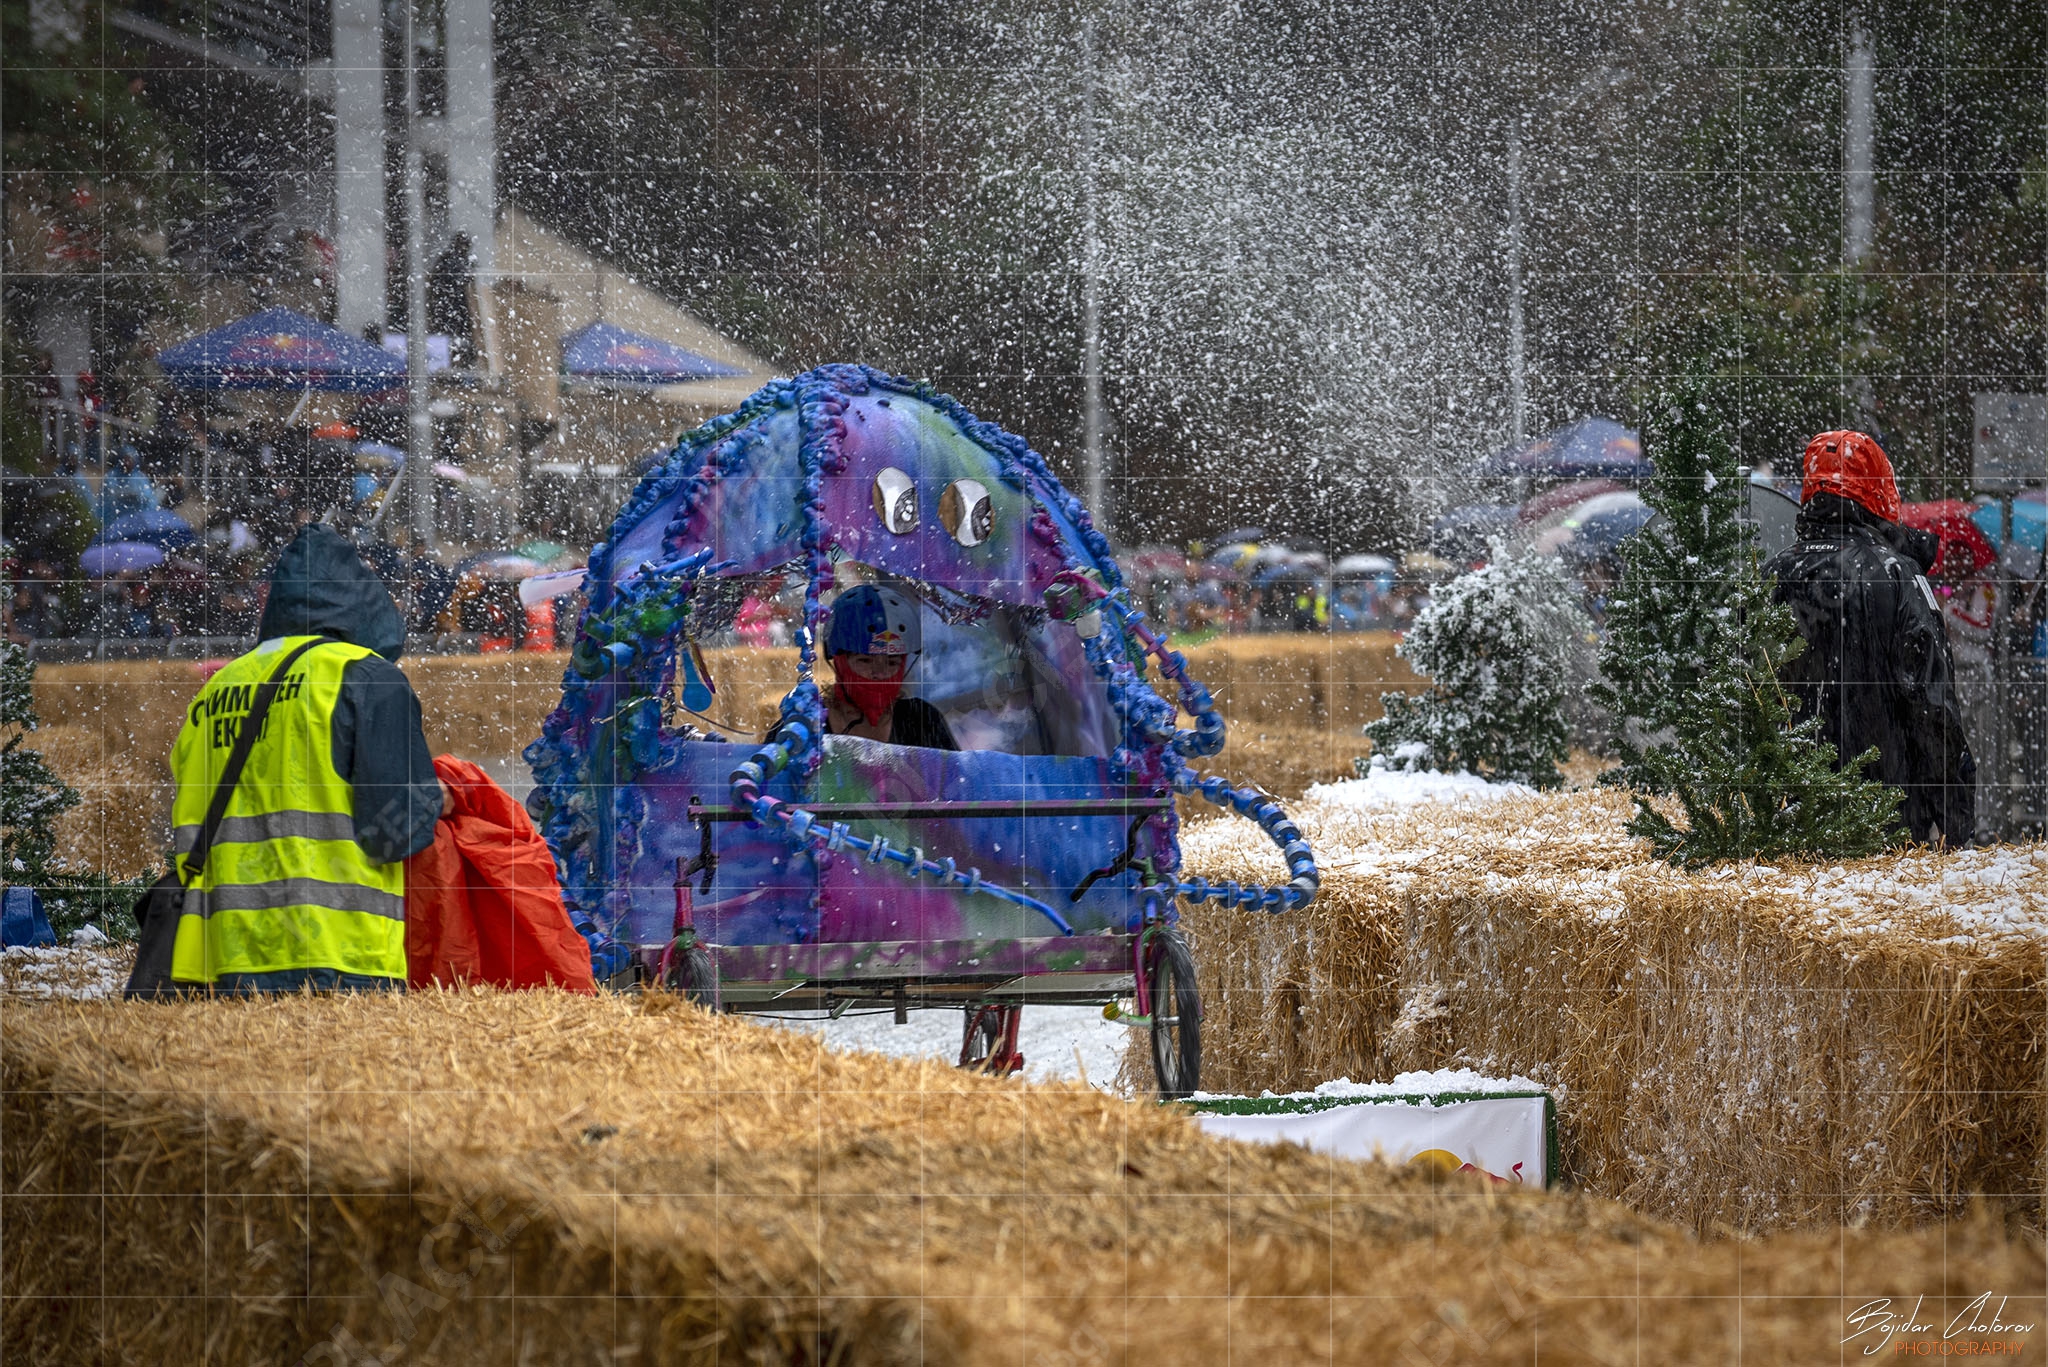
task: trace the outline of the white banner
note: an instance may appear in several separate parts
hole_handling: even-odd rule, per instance
[[[1195,1119],[1207,1131],[1222,1137],[1260,1143],[1291,1142],[1332,1156],[1405,1164],[1419,1159],[1449,1171],[1470,1168],[1507,1183],[1541,1187],[1548,1184],[1547,1098],[1539,1096],[1463,1100],[1442,1105],[1406,1101],[1360,1100],[1319,1110],[1230,1115],[1196,1110]]]

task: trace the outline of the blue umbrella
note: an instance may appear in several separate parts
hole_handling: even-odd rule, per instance
[[[2048,503],[2035,499],[2021,497],[2013,501],[2013,538],[2019,544],[2040,551],[2048,541]],[[1996,502],[1982,504],[1972,515],[1972,519],[1995,548],[1999,546],[2001,529],[2001,510]]]
[[[655,385],[740,376],[745,372],[666,342],[601,321],[592,323],[564,340],[564,372],[575,378]]]
[[[117,517],[105,525],[97,539],[100,544],[123,542],[145,543],[167,548],[188,544],[196,538],[193,529],[184,518],[166,510],[144,510]]]
[[[103,578],[122,573],[153,568],[165,562],[165,552],[157,546],[140,542],[113,542],[91,546],[80,555],[80,567],[88,577]]]
[[[1563,551],[1566,558],[1581,563],[1591,563],[1606,558],[1621,542],[1642,529],[1653,514],[1646,505],[1612,510],[1593,515],[1578,526]]]
[[[404,384],[405,364],[381,349],[338,329],[286,308],[271,308],[184,341],[161,352],[157,361],[168,377],[180,388],[213,390],[310,389],[353,392],[379,391]]]
[[[1609,419],[1588,417],[1556,430],[1544,436],[1486,458],[1468,472],[1475,476],[1530,475],[1558,479],[1589,479],[1646,480],[1652,472],[1651,464],[1644,458],[1638,434]]]

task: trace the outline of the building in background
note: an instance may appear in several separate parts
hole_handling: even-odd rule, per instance
[[[466,473],[471,494],[530,527],[548,523],[565,535],[594,535],[643,460],[700,420],[732,407],[773,375],[766,363],[632,277],[632,262],[607,261],[497,197],[491,0],[443,0],[420,8],[415,24],[419,115],[411,122],[422,153],[428,327],[448,340],[429,344],[437,456]],[[132,0],[109,21],[149,56],[153,96],[200,134],[215,211],[176,244],[171,256],[191,282],[191,316],[149,338],[157,348],[272,305],[283,305],[398,348],[406,329],[404,11],[384,0],[243,0],[231,6],[180,0]],[[705,359],[716,377],[671,385],[564,376],[563,341],[600,320]],[[350,421],[394,444],[404,444],[403,411],[343,410],[331,396],[316,396],[291,416],[298,422]],[[275,398],[243,401],[250,413],[276,421],[288,415]],[[61,340],[86,331],[51,318],[42,331]],[[65,356],[63,365],[90,369],[90,358]]]

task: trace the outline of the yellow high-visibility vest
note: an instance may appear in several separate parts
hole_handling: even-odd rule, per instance
[[[315,646],[298,659],[276,693],[198,879],[183,868],[253,696],[289,651],[310,638],[300,636],[267,643],[218,670],[193,701],[173,749],[175,855],[189,880],[174,944],[172,978],[182,982],[213,983],[220,975],[310,968],[405,979],[404,863],[373,864],[354,840],[354,789],[335,771],[330,729],[346,665],[374,652],[339,641]]]

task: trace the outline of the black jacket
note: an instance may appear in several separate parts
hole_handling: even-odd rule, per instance
[[[960,747],[943,713],[924,699],[899,696],[892,706],[891,716],[892,722],[890,743],[903,746],[958,751]]]
[[[1950,845],[1968,844],[1975,836],[1974,760],[1968,748],[1954,686],[1954,670],[1941,612],[1925,576],[1939,550],[1937,537],[1881,519],[1848,499],[1818,493],[1798,515],[1798,543],[1768,560],[1763,571],[1775,579],[1774,599],[1790,607],[1807,649],[1785,666],[1782,680],[1795,696],[1802,716],[1821,715],[1821,733],[1845,763],[1875,745],[1879,756],[1867,773],[1905,792],[1901,815],[1916,841],[1928,841],[1937,825]]]
[[[345,666],[341,692],[332,720],[331,741],[336,770],[353,788],[355,839],[370,859],[381,864],[403,859],[431,844],[441,805],[440,788],[422,726],[420,705],[405,675],[393,663],[403,654],[405,625],[385,586],[347,540],[327,526],[305,526],[285,548],[270,575],[267,601],[258,628],[258,640],[323,633],[377,652]]]

